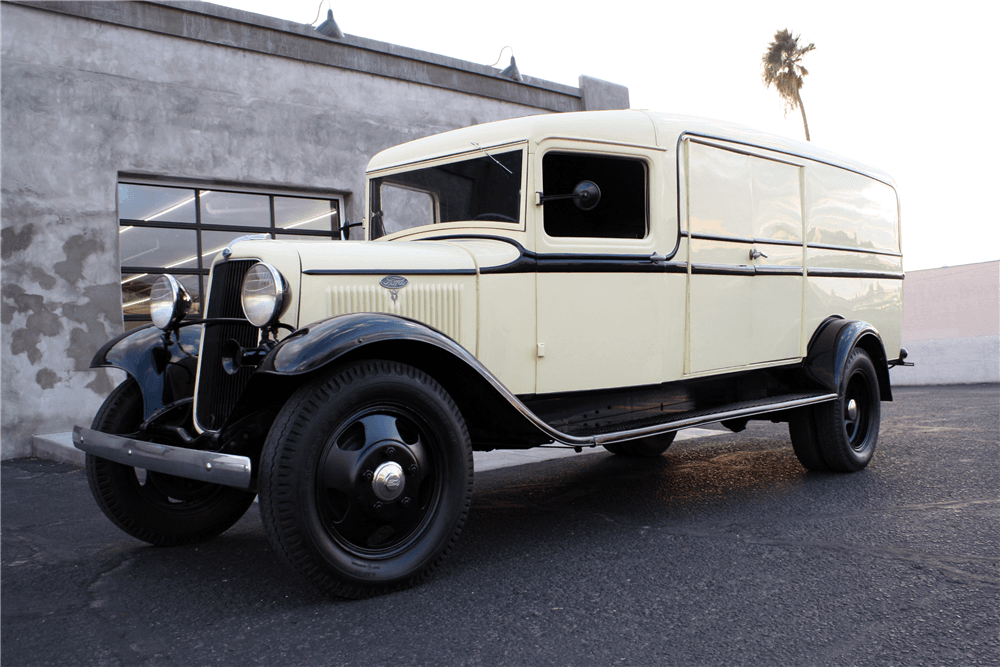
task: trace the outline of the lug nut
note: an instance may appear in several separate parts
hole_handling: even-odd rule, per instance
[[[383,507],[383,503],[379,501],[378,501],[373,504],[373,509],[377,511],[382,509]]]
[[[394,455],[396,451],[395,448],[390,446],[385,450],[384,454],[386,457],[390,457]]]
[[[374,476],[373,472],[369,470],[364,472],[363,475],[364,480],[368,481],[372,481]]]
[[[409,505],[411,501],[409,497],[405,497],[400,500],[400,506],[404,508],[405,508]]]
[[[417,473],[418,469],[417,465],[415,464],[411,464],[408,469],[407,474],[408,474],[412,475]]]

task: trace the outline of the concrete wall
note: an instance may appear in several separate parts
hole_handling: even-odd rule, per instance
[[[1000,382],[1000,261],[907,272],[904,284],[904,313],[902,331],[902,344],[907,350],[914,367],[897,367],[891,370],[891,383],[899,385],[920,385]]]
[[[29,455],[32,434],[67,431],[76,423],[88,423],[119,377],[87,368],[97,347],[122,330],[116,186],[120,175],[144,175],[269,187],[285,185],[346,194],[347,218],[361,217],[363,171],[370,156],[387,146],[453,128],[534,113],[628,106],[628,89],[582,76],[581,90],[528,77],[523,85],[498,78],[492,68],[350,36],[341,41],[327,39],[305,26],[220,7],[196,3],[6,2],[2,4],[2,298],[0,358],[2,365],[2,458]]]

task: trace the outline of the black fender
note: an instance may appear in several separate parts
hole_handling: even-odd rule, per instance
[[[178,331],[169,335],[149,324],[117,336],[109,341],[97,351],[91,363],[91,368],[111,367],[123,370],[136,380],[142,392],[144,411],[144,421],[180,402],[189,401],[193,396],[202,325],[198,324],[181,327]]]
[[[808,346],[808,353],[804,363],[805,371],[816,383],[832,392],[839,393],[843,374],[847,358],[855,347],[860,347],[866,351],[872,360],[879,381],[880,397],[882,401],[892,401],[892,397],[887,358],[882,340],[876,328],[865,321],[847,320],[839,316],[831,316],[822,322],[814,334]]]
[[[395,315],[379,313],[356,313],[338,316],[308,325],[284,338],[262,360],[244,394],[247,398],[233,415],[260,409],[263,400],[284,402],[293,390],[313,376],[359,359],[382,359],[398,361],[421,369],[442,385],[454,399],[465,419],[475,446],[479,449],[489,449],[499,446],[528,447],[552,441],[551,428],[542,422],[477,359],[463,347],[444,334],[420,322]]]

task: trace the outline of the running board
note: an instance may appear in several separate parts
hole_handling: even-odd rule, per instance
[[[781,395],[762,400],[734,403],[714,409],[678,413],[658,419],[649,419],[592,430],[591,435],[575,436],[566,434],[549,427],[544,430],[557,442],[576,447],[601,445],[615,443],[733,419],[738,419],[787,410],[836,400],[839,396],[834,393],[814,394],[800,394]]]

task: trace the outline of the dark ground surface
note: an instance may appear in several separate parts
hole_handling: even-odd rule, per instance
[[[784,425],[755,422],[744,433],[679,443],[659,460],[634,462],[596,454],[477,474],[473,510],[457,549],[435,576],[416,589],[357,602],[332,601],[313,592],[271,554],[255,507],[228,533],[203,545],[172,549],[148,547],[118,531],[97,509],[81,469],[35,459],[2,463],[2,665],[495,665],[1000,665],[1000,386],[896,388],[896,402],[883,405],[883,431],[873,462],[865,471],[850,475],[807,473],[794,458]]]

